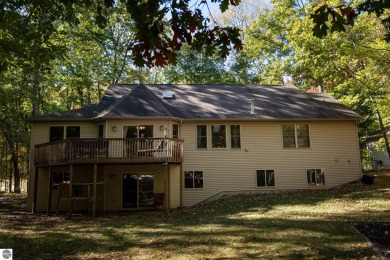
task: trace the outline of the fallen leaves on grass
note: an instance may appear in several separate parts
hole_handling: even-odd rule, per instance
[[[390,257],[390,238],[389,234],[390,228],[390,222],[373,222],[371,223],[362,223],[355,225],[356,229],[357,229],[373,243],[384,256],[389,257]]]

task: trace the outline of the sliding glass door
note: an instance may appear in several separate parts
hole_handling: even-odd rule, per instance
[[[122,208],[138,208],[153,207],[154,187],[154,174],[144,174],[130,173],[128,174],[123,174],[122,181]]]

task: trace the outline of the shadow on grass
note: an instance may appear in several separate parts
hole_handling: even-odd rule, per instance
[[[381,201],[387,195],[382,191],[390,187],[390,175],[379,176],[375,185],[366,185],[355,183],[327,190],[303,191],[269,195],[241,195],[196,207],[165,213],[133,213],[113,215],[101,215],[95,218],[77,215],[69,217],[61,215],[57,216],[34,215],[16,210],[0,211],[0,248],[14,248],[15,258],[37,258],[54,259],[66,257],[73,258],[123,258],[135,256],[139,258],[166,258],[173,256],[188,258],[197,258],[201,257],[227,259],[258,258],[344,258],[360,258],[369,257],[373,255],[362,238],[355,234],[350,224],[356,222],[387,219],[390,212],[385,208],[380,209],[356,204],[363,199],[365,203]],[[342,207],[341,211],[328,212],[320,207],[327,203],[332,207]],[[291,207],[297,207],[299,211],[291,211]],[[312,207],[319,212],[309,212]],[[299,207],[305,208],[300,213]],[[286,208],[285,215],[282,208]]]

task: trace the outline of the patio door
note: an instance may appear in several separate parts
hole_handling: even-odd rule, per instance
[[[130,173],[128,174],[123,174],[122,181],[122,208],[142,208],[153,207],[154,187],[154,174],[144,174]]]
[[[126,157],[135,157],[138,155],[138,151],[140,148],[140,140],[133,140],[136,138],[153,138],[153,125],[140,125],[136,126],[123,126],[123,138],[130,139],[125,141],[124,152]]]

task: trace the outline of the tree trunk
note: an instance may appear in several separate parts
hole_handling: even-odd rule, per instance
[[[4,135],[10,149],[10,153],[11,157],[10,162],[11,162],[10,173],[10,181],[9,185],[10,187],[10,191],[11,193],[12,181],[12,170],[13,168],[14,176],[14,192],[19,193],[20,193],[20,172],[18,158],[18,152],[17,145],[15,145],[14,141],[10,135],[5,131],[3,134]]]
[[[10,168],[9,175],[9,184],[8,182],[9,186],[8,191],[10,194],[12,191],[12,168]]]
[[[5,181],[5,192],[7,192],[7,185],[8,169],[8,159],[7,161],[8,155],[8,147],[9,146],[5,145],[6,152],[4,153],[6,153],[5,158],[5,179],[4,177]]]
[[[388,139],[387,134],[387,132],[383,124],[382,118],[380,113],[377,107],[376,109],[376,113],[380,126],[383,137],[385,141],[385,144],[386,150],[388,154],[389,160],[390,158],[390,148]]]
[[[11,158],[13,166],[14,171],[14,192],[16,193],[20,193],[21,191],[21,183],[20,174],[19,159],[18,150],[19,152],[18,145],[17,143],[16,146],[15,152],[12,156]]]

